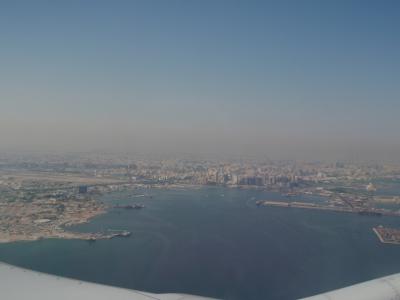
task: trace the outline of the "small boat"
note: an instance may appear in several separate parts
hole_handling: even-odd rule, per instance
[[[141,209],[145,207],[144,204],[134,204],[132,205],[115,205],[114,208],[127,209]]]

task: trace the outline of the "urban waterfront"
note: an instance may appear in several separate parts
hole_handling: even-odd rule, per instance
[[[109,204],[121,204],[144,203],[146,207],[140,210],[122,210],[113,208],[106,214],[98,216],[89,223],[73,227],[80,232],[96,232],[108,230],[128,230],[133,234],[127,238],[95,241],[50,239],[32,242],[19,242],[0,245],[0,259],[5,262],[54,274],[128,288],[156,292],[180,292],[227,299],[293,299],[341,287],[385,275],[400,272],[400,246],[381,244],[371,228],[378,225],[400,227],[400,219],[393,217],[358,216],[353,214],[273,207],[257,207],[255,201],[263,199],[288,200],[283,196],[271,192],[213,187],[177,190],[155,189],[135,191],[135,194],[145,194],[153,197],[137,197],[130,191],[112,193],[102,196],[101,200]],[[318,197],[301,196],[292,200],[321,201]]]

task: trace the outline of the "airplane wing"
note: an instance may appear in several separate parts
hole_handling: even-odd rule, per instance
[[[69,299],[80,300],[155,300],[211,300],[214,298],[207,298],[198,296],[182,294],[156,294],[86,282],[42,273],[17,267],[4,263],[0,263],[0,298],[8,300],[23,300],[25,299],[34,300],[38,299],[43,300],[65,300]],[[400,300],[400,274],[396,274],[347,287],[318,295],[301,299],[304,300]]]
[[[72,300],[111,300],[184,300],[205,300],[210,298],[181,294],[156,294],[109,286],[60,277],[29,270],[3,263],[0,263],[0,298],[6,300],[40,300]]]
[[[305,298],[301,300],[400,300],[400,273],[393,275],[384,277],[353,285],[348,287],[336,290],[311,297]]]

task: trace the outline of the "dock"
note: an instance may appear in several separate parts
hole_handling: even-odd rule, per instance
[[[399,245],[400,243],[400,229],[390,228],[384,227],[381,225],[377,227],[372,228],[375,234],[376,234],[379,239],[381,243],[390,244],[395,244]]]
[[[256,206],[271,206],[276,207],[295,208],[308,209],[329,211],[338,212],[350,213],[354,213],[365,216],[400,216],[400,213],[398,212],[385,209],[365,208],[342,207],[331,205],[323,205],[315,203],[307,202],[296,202],[276,201],[264,200],[260,200],[256,202]]]

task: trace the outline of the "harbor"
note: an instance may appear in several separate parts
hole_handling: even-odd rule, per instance
[[[264,200],[260,200],[256,202],[256,206],[271,206],[275,207],[296,208],[317,210],[321,210],[337,212],[349,213],[353,213],[361,215],[376,216],[400,216],[400,212],[381,208],[364,208],[360,207],[340,206],[335,206],[330,204],[328,205],[324,205],[308,202],[296,202],[276,201]]]

